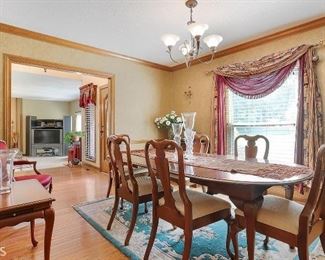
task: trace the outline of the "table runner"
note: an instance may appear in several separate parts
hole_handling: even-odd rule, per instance
[[[281,180],[304,174],[310,174],[314,171],[305,166],[291,166],[279,164],[271,163],[261,163],[250,160],[249,161],[230,159],[224,156],[220,156],[215,154],[195,154],[189,159],[185,159],[185,163],[186,165],[216,170],[234,173],[253,175],[260,177]],[[169,162],[177,162],[177,160],[174,153],[166,151],[166,157]],[[133,150],[130,154],[141,157],[145,157],[145,153],[144,150]],[[149,153],[150,159],[155,159],[155,154],[154,150],[150,150]]]

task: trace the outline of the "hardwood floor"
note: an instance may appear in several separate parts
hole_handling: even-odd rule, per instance
[[[124,259],[128,259],[123,254],[105,239],[82,218],[75,211],[71,206],[81,202],[104,198],[107,190],[107,175],[96,171],[92,169],[62,167],[47,170],[42,172],[52,175],[54,186],[52,194],[56,200],[53,204],[56,214],[52,240],[51,255],[51,259]],[[39,243],[37,247],[33,249],[30,239],[30,230],[28,222],[14,227],[0,229],[0,247],[4,247],[7,253],[6,257],[0,257],[0,259],[43,259],[43,255],[44,221],[39,219],[36,223],[35,235]]]
[[[79,167],[73,168],[63,167],[41,171],[52,175],[54,186],[52,194],[56,200],[53,204],[56,214],[52,240],[51,255],[51,259],[67,259],[72,260],[89,259],[93,260],[98,259],[128,259],[123,254],[105,239],[82,218],[71,206],[81,202],[94,200],[104,198],[107,190],[107,174],[100,173],[93,169],[87,169]],[[0,257],[0,260],[5,259],[43,259],[43,255],[44,221],[39,219],[36,223],[35,235],[39,243],[37,247],[33,249],[30,239],[30,229],[28,223],[21,224],[15,227],[9,228],[4,228],[0,230],[0,247],[4,247],[7,253],[7,257]],[[277,187],[271,189],[270,193],[284,196],[284,191],[282,188]],[[302,196],[295,191],[295,199],[302,202],[306,199],[306,195]]]

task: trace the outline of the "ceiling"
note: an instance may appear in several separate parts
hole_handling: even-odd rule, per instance
[[[90,83],[100,86],[106,84],[107,84],[107,79],[95,77],[74,72],[67,72],[48,69],[44,70],[43,68],[21,65],[17,64],[13,64],[12,71],[12,98],[18,98],[39,100],[60,101],[71,101],[79,99],[79,88],[83,85]]]
[[[183,39],[189,38],[189,34],[186,27],[186,22],[188,21],[189,11],[184,4],[185,0],[110,0],[106,1],[70,0],[61,1],[45,0],[0,0],[0,21],[15,26],[100,48],[133,57],[169,66],[176,65],[171,63],[160,38],[163,33],[176,33]],[[209,28],[206,34],[219,33],[225,38],[218,49],[222,49],[232,45],[258,36],[262,34],[295,24],[310,19],[324,16],[325,10],[325,0],[198,0],[199,4],[194,10],[194,21],[208,24]],[[181,55],[175,49],[176,58],[182,62]]]

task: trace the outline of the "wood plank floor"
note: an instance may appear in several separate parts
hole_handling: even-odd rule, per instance
[[[89,259],[93,260],[98,259],[128,259],[124,255],[105,239],[82,218],[74,210],[72,206],[81,202],[99,199],[105,197],[107,188],[107,175],[96,171],[92,169],[63,167],[46,170],[41,172],[47,173],[53,176],[54,187],[52,193],[56,200],[53,204],[56,214],[51,251],[51,259]],[[0,260],[5,259],[43,259],[43,245],[44,224],[43,220],[38,220],[36,226],[36,237],[39,242],[37,247],[33,249],[30,239],[30,233],[29,224],[21,224],[15,227],[6,228],[0,229],[0,247],[5,247],[7,253],[7,257],[0,257]],[[285,191],[281,188],[273,188],[271,192],[281,196]],[[295,198],[299,201],[304,201],[306,196],[302,196],[295,191]]]
[[[53,204],[56,215],[52,240],[51,255],[51,259],[114,259],[128,259],[124,255],[105,239],[82,218],[75,211],[71,206],[78,203],[103,198],[105,197],[107,188],[107,175],[93,170],[87,170],[83,168],[72,168],[64,167],[47,170],[45,171],[52,176],[54,185],[52,193],[56,200]],[[39,243],[37,247],[33,249],[30,239],[30,233],[29,224],[21,224],[15,227],[4,228],[0,230],[0,247],[4,247],[7,253],[7,257],[0,257],[0,259],[43,259],[44,220],[37,220],[35,234]]]

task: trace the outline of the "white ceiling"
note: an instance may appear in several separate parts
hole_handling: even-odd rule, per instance
[[[45,74],[37,74],[21,71],[14,71],[12,78],[12,97],[16,98],[31,99],[39,100],[62,101],[71,101],[79,99],[79,87],[82,86],[82,81],[73,79],[58,77],[50,76]]]
[[[108,84],[108,80],[104,78],[101,78],[90,75],[75,72],[54,70],[37,67],[18,64],[12,64],[12,97],[17,98],[41,100],[62,101],[71,101],[79,99],[80,87],[86,84],[92,83],[98,86],[102,86]]]
[[[185,0],[110,0],[106,1],[100,0],[93,1],[83,0],[0,0],[0,21],[9,24],[100,48],[165,65],[172,65],[159,38],[165,33],[174,33],[180,35],[182,40],[189,36],[186,27],[186,22],[188,21],[189,11],[184,4]],[[207,34],[214,33],[221,34],[224,38],[220,49],[246,40],[264,33],[298,23],[302,21],[325,15],[325,0],[198,0],[199,4],[194,10],[194,21],[210,24]],[[180,54],[177,58],[181,58]]]

